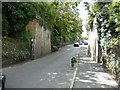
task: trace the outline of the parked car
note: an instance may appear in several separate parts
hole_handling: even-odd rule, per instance
[[[74,47],[79,47],[79,42],[75,42],[74,45]]]
[[[86,40],[83,41],[84,45],[88,45],[88,41]]]
[[[83,45],[83,42],[81,41],[80,40],[79,45]]]

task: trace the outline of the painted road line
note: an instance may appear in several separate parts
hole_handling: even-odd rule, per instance
[[[78,68],[79,67],[76,67],[73,77],[70,87],[70,90],[72,90],[72,89],[74,86],[74,84],[77,72]]]
[[[74,86],[76,75],[78,70],[78,66],[79,55],[75,57],[78,57],[77,60],[77,65],[75,69],[75,70],[72,81],[70,86],[70,90],[72,90]]]

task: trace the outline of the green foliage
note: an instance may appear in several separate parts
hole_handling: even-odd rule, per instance
[[[61,41],[61,43],[66,42],[73,41],[79,38],[80,38],[80,34],[82,33],[82,22],[80,18],[78,16],[79,14],[77,8],[76,3],[68,2],[65,3],[61,2],[62,3],[57,3],[56,9],[57,8],[56,12],[55,21],[53,25],[53,29],[51,35],[52,33],[51,37],[53,41],[51,42],[55,41],[56,42],[52,44],[54,44],[56,43],[59,44],[60,44]],[[58,39],[58,43],[57,42]]]
[[[107,50],[108,50],[114,46],[118,44],[119,46],[120,36],[120,25],[119,23],[120,19],[119,15],[120,16],[120,1],[118,0],[119,2],[96,2],[93,4],[92,9],[90,13],[91,13],[89,17],[88,22],[92,21],[91,20],[90,16],[91,17],[93,17],[92,19],[94,20],[93,14],[94,12],[96,19],[97,17],[97,28],[100,42],[103,48],[103,51],[106,52],[107,54],[104,56],[103,57],[103,65],[113,74],[117,76],[117,79],[120,78],[120,68],[119,64],[120,66],[120,61],[118,57],[114,57],[116,56],[116,53],[107,53],[107,52]],[[88,23],[88,26],[92,24]]]
[[[87,31],[92,31],[93,25],[94,15],[95,17],[94,13],[89,9],[91,8],[89,3],[88,2],[84,2],[84,7],[85,5],[87,12],[88,10],[88,18],[86,26]]]
[[[77,63],[77,61],[76,57],[72,57],[71,62],[72,63]]]
[[[3,21],[2,25],[3,29],[2,31],[3,35],[3,36],[16,37],[21,35],[21,37],[22,41],[24,37],[25,40],[27,36],[26,36],[23,34],[26,26],[28,23],[28,22],[33,20],[34,19],[40,20],[39,21],[40,25],[44,27],[46,31],[46,29],[47,29],[51,30],[51,39],[53,44],[59,44],[60,41],[64,41],[64,42],[76,40],[76,39],[80,38],[80,34],[82,33],[82,22],[80,18],[79,17],[79,12],[77,8],[78,2],[65,2],[67,3],[59,2],[23,2],[17,2],[13,3],[9,2],[4,2],[2,7]],[[29,39],[29,36],[28,37]]]
[[[107,64],[107,57],[105,55],[103,56],[102,57],[103,66],[106,68]]]
[[[30,45],[28,43],[18,39],[17,40],[15,39],[10,38],[6,37],[5,37],[3,38],[2,39],[2,60],[3,66],[7,64],[9,65],[9,64],[21,61],[28,59],[30,59]]]
[[[120,78],[120,75],[119,77],[120,73],[120,59],[115,58],[114,54],[109,55],[103,56],[102,60],[103,58],[103,65],[106,69],[107,70],[109,71],[116,76],[116,78],[119,82]]]
[[[12,59],[16,61],[18,60],[18,61],[23,59],[26,58],[26,55],[29,55],[30,51],[28,50],[32,48],[30,46],[31,44],[31,36],[29,30],[26,30],[26,26],[30,21],[35,20],[39,21],[39,24],[44,27],[45,30],[48,30],[47,29],[51,31],[51,41],[52,45],[54,45],[59,46],[61,42],[62,43],[76,40],[77,39],[81,38],[82,28],[82,21],[79,17],[79,12],[77,8],[78,2],[64,2],[66,3],[60,2],[13,2],[3,2],[2,5],[2,34],[4,39],[6,37],[18,40],[18,43],[13,42],[13,44],[9,41],[11,40],[3,39],[3,48],[4,46],[3,53],[3,57]],[[13,48],[15,48],[15,50],[10,50]],[[21,45],[22,43],[22,47]]]
[[[13,3],[9,2],[4,2],[6,3],[2,3],[2,11],[3,21],[2,25],[3,29],[3,36],[7,36],[5,35],[12,37],[16,36],[18,34],[22,31],[26,29],[25,28],[29,21],[33,20],[34,18],[35,20],[36,15],[34,5],[33,7],[33,3],[27,3],[23,2],[25,3],[19,2],[20,3],[14,2],[15,3],[11,2]]]
[[[24,30],[20,32],[18,38],[23,41],[23,42],[28,44],[30,47],[31,43],[31,37],[32,39],[30,32],[30,30]]]
[[[4,22],[4,26],[2,26],[2,34],[3,36],[8,35],[9,31],[9,26],[10,28],[9,23],[8,21],[7,21],[5,16],[3,14],[2,18],[3,22],[2,20],[2,25]]]
[[[108,48],[106,49],[110,48],[112,43],[117,44],[119,41],[120,33],[119,28],[120,30],[119,20],[120,22],[119,14],[120,16],[120,5],[119,7],[120,2],[95,2],[92,6],[92,10],[91,10],[88,8],[89,10],[88,9],[89,13],[88,22],[86,26],[87,26],[87,30],[91,30],[93,29],[93,25],[94,15],[97,19],[97,27],[99,38],[100,42],[101,40],[101,44],[104,48]],[[85,2],[87,8],[88,7],[90,7],[88,2],[87,5]],[[115,42],[114,43],[114,39],[119,39]]]

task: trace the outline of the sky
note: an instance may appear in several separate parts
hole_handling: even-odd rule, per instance
[[[82,34],[83,37],[87,37],[87,32],[85,26],[87,18],[88,13],[85,9],[84,4],[83,6],[83,1],[78,5],[78,9],[80,10],[80,16],[82,19],[82,23],[83,27],[82,28],[84,32]]]
[[[83,3],[86,2],[88,2],[91,6],[94,2],[95,1],[97,0],[82,0],[80,4],[79,3],[78,8],[80,11],[80,17],[82,18],[82,22],[83,26],[82,28],[84,32],[82,34],[83,37],[87,37],[87,32],[85,27],[87,19],[88,13],[87,9],[86,11]],[[91,9],[91,8],[90,7],[90,9]]]

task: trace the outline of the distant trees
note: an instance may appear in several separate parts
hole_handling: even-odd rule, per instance
[[[79,38],[80,38],[82,31],[82,22],[80,18],[79,19],[79,15],[78,11],[79,12],[77,8],[77,3],[72,3],[68,2],[66,3],[61,2],[60,4],[59,2],[57,7],[56,14],[56,18],[55,16],[56,20],[54,24],[53,23],[54,27],[52,31],[52,36],[51,34],[52,41],[53,43],[58,44],[61,42],[73,41]],[[57,40],[58,42],[58,43],[56,42]]]

